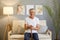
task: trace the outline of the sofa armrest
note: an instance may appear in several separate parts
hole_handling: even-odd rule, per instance
[[[9,31],[8,34],[11,35],[12,31]]]
[[[9,31],[8,33],[8,37],[10,37],[12,32],[13,31]]]
[[[49,34],[52,38],[52,33],[49,29],[47,32],[48,36]]]

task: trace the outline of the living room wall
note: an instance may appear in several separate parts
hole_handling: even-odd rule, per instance
[[[19,0],[18,4],[19,3],[20,3],[24,5],[47,5],[51,7],[52,8],[54,8],[54,5],[53,0]],[[7,22],[8,18],[8,17],[3,15],[3,9],[2,11],[3,7],[4,5],[5,7],[5,5],[1,3],[1,0],[0,3],[0,40],[3,40],[5,28],[6,26],[4,25],[6,25],[8,21]],[[37,17],[41,20],[46,20],[47,21],[47,25],[48,27],[52,32],[52,34],[53,40],[55,39],[55,33],[53,24],[51,19],[49,15],[48,14],[47,10],[45,8],[43,14],[44,15],[37,15]],[[28,15],[14,15],[10,16],[9,20],[10,18],[10,22],[8,23],[12,24],[12,21],[16,19],[24,20],[27,16]],[[15,8],[16,9],[17,4],[13,5],[15,12],[14,10],[14,13],[16,13],[15,10],[16,12]],[[6,37],[7,39],[7,34]]]

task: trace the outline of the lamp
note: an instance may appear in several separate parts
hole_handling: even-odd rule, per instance
[[[13,13],[13,7],[3,7],[3,14],[6,15],[12,15]]]
[[[13,7],[9,7],[5,6],[7,7],[3,7],[3,15],[7,15],[8,17],[8,23],[5,29],[4,36],[4,40],[5,40],[6,32],[7,31],[8,33],[9,28],[8,28],[10,24],[9,21],[9,15],[12,15],[13,13]]]

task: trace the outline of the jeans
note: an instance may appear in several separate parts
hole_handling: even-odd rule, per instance
[[[30,40],[31,36],[31,33],[25,33],[24,36],[24,40]],[[33,40],[39,40],[38,35],[38,33],[32,33],[32,36]]]

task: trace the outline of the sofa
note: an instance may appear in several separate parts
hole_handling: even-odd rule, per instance
[[[12,30],[11,30],[8,32],[8,40],[24,40],[24,32],[25,30],[24,30],[24,23],[26,22],[24,20],[13,20],[13,22],[12,22]],[[42,33],[39,33],[40,30],[38,31],[39,40],[52,40],[52,32],[48,28],[47,31],[45,33],[42,32]],[[41,25],[47,26],[45,21],[43,22],[42,20],[40,20]],[[45,22],[45,23],[44,22]]]

